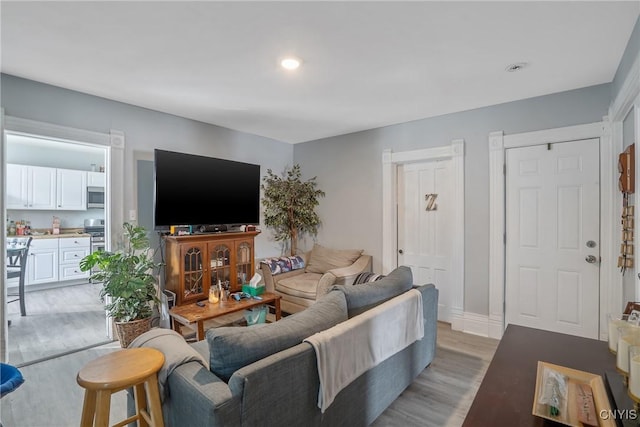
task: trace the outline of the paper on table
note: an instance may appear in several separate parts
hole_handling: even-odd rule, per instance
[[[253,288],[257,288],[258,286],[258,285],[262,279],[261,275],[257,273],[256,272],[252,278],[251,278],[249,282],[249,286]]]

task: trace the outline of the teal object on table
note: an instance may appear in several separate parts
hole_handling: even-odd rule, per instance
[[[252,325],[266,322],[266,316],[268,308],[266,305],[261,305],[244,311],[244,316],[248,326]]]

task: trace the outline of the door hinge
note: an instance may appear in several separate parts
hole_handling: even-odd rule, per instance
[[[507,241],[506,234],[505,232],[503,235],[503,242],[506,246]]]
[[[504,163],[503,166],[503,175],[507,176],[506,175],[506,163]]]

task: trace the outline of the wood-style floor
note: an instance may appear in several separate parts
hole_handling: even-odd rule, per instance
[[[19,302],[7,304],[7,318],[12,322],[8,328],[8,363],[19,366],[46,358],[109,341],[106,330],[106,318],[104,306],[99,296],[101,285],[94,283],[80,284],[30,292],[25,293],[26,316],[20,316]]]
[[[432,363],[374,423],[374,427],[398,426],[404,427],[445,426],[452,427],[461,425],[498,344],[497,340],[452,331],[449,324],[439,322],[436,357]],[[57,427],[79,425],[83,399],[83,389],[76,384],[76,374],[88,361],[120,348],[118,342],[109,344],[20,368],[26,381],[23,385],[0,400],[0,419],[4,427]],[[112,396],[111,417],[112,424],[126,418],[126,397],[124,391]]]

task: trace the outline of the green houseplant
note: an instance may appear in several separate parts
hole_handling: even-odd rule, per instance
[[[272,228],[274,232],[274,237],[277,241],[290,242],[290,252],[292,256],[296,254],[298,238],[305,233],[315,236],[321,223],[320,219],[315,210],[319,203],[318,198],[326,196],[322,190],[317,189],[316,176],[306,181],[302,181],[300,165],[296,164],[290,169],[286,169],[281,176],[274,174],[271,169],[267,169],[267,174],[264,178],[261,187],[263,191],[264,222],[266,226]]]
[[[159,299],[157,295],[156,282],[153,271],[161,265],[154,261],[150,250],[149,241],[144,227],[124,222],[121,247],[115,251],[99,251],[88,255],[81,260],[80,267],[82,271],[90,271],[95,268],[91,275],[92,281],[103,283],[100,295],[104,302],[107,296],[111,299],[105,306],[109,315],[114,319],[121,346],[126,347],[137,336],[151,328],[151,320],[154,304],[159,304]]]

